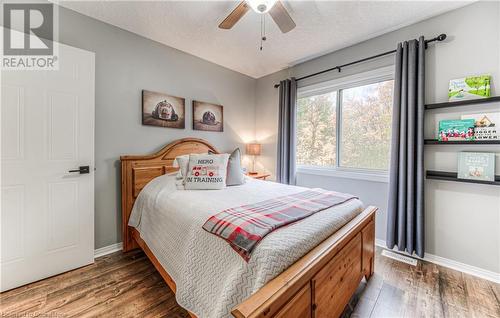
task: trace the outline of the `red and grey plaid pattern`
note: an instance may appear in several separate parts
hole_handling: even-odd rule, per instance
[[[279,228],[294,222],[305,218],[313,214],[328,208],[356,198],[352,195],[318,189],[312,189],[290,195],[275,198],[252,204],[227,209],[212,216],[203,224],[203,229],[226,240],[236,252],[248,262],[252,251],[255,247],[266,235]]]

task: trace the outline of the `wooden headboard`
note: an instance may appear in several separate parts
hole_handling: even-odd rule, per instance
[[[207,153],[209,150],[215,153],[219,153],[215,147],[205,140],[193,138],[184,138],[173,142],[167,145],[156,153],[148,155],[126,155],[120,157],[121,163],[122,211],[122,230],[123,250],[125,252],[138,247],[132,236],[132,229],[128,225],[130,214],[136,198],[140,192],[148,182],[157,177],[166,173],[177,171],[178,168],[173,167],[173,162],[176,157],[181,155],[197,153]]]

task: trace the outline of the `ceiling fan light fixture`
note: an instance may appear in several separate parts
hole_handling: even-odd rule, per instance
[[[264,14],[266,13],[276,4],[277,0],[246,0],[246,1],[254,11],[260,14]]]

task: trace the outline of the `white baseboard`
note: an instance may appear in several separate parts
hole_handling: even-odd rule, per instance
[[[423,259],[415,255],[411,255],[412,257],[423,260],[445,267],[488,280],[496,283],[500,283],[500,273],[497,273],[477,267],[446,258],[439,256],[427,253],[425,253],[425,257]],[[383,248],[387,249],[385,241],[380,239],[376,239],[375,244]],[[395,247],[394,251],[399,252]]]
[[[96,249],[94,252],[94,259],[99,257],[104,256],[111,253],[122,250],[122,242],[118,242],[120,243],[117,243],[100,248]]]

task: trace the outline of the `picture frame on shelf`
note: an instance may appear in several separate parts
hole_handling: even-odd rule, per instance
[[[468,119],[475,119],[474,132],[475,140],[500,140],[500,112],[490,112],[492,113],[487,113],[465,114],[461,116],[461,120]]]
[[[473,76],[450,80],[449,85],[449,89],[448,93],[449,101],[455,101],[468,100],[482,98],[487,98],[491,96],[491,77],[488,73],[483,75]]]
[[[438,140],[443,142],[448,141],[467,141],[474,140],[474,129],[475,119],[465,119],[463,120],[443,120],[439,121]]]
[[[459,152],[458,157],[458,172],[457,179],[463,179],[484,181],[488,181],[492,182],[495,181],[495,153],[481,152]]]

